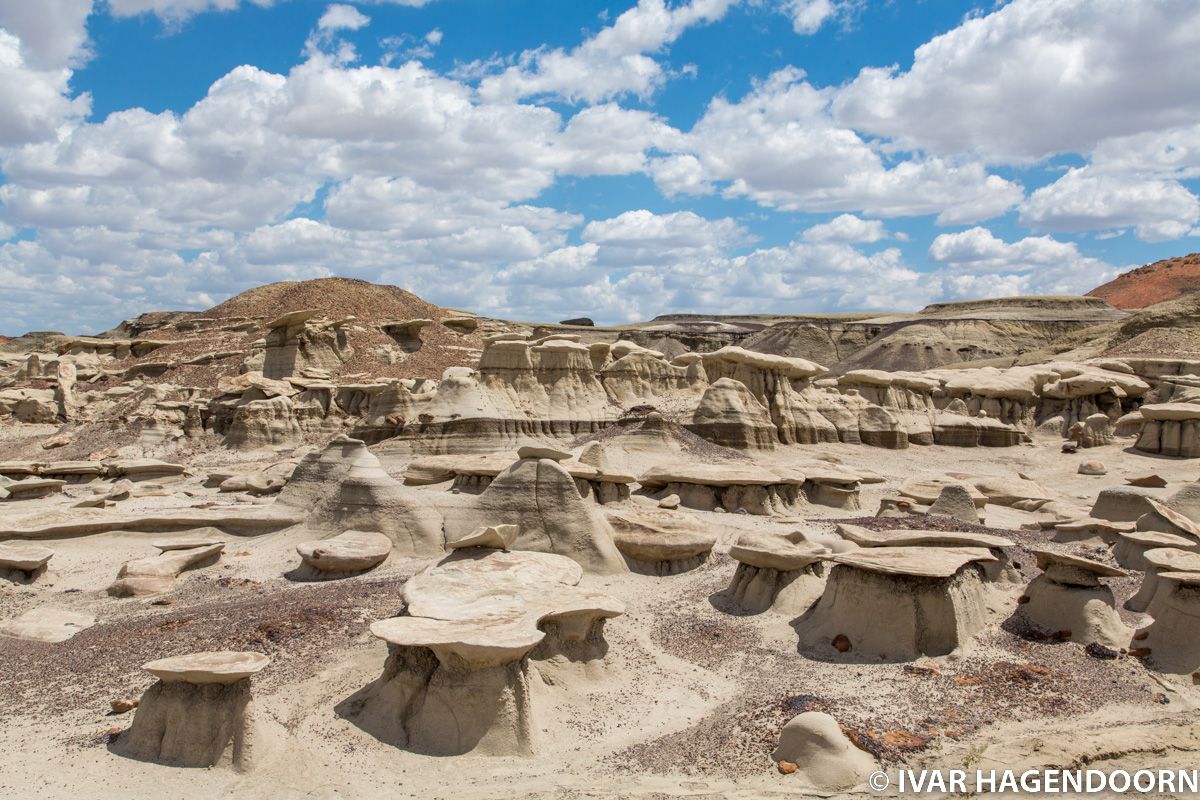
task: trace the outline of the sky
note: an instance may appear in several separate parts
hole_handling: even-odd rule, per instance
[[[0,335],[36,330],[94,333],[150,310],[201,310],[263,282],[341,276],[399,285],[441,305],[505,318],[551,321],[580,315],[614,324],[669,313],[789,313],[916,309],[928,303],[993,296],[1082,293],[1133,267],[1200,249],[1200,6],[1196,0],[619,0],[36,0],[0,0]]]

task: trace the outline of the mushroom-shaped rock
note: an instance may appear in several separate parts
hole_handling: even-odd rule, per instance
[[[0,576],[7,576],[22,582],[30,580],[34,578],[45,570],[46,566],[54,554],[53,550],[36,544],[20,542],[2,542],[0,546]]]
[[[1033,553],[1043,573],[1032,580],[1025,591],[1027,602],[1019,606],[1017,614],[1047,632],[1065,634],[1069,640],[1083,644],[1097,643],[1113,649],[1128,645],[1131,632],[1124,626],[1116,609],[1112,589],[1100,583],[1100,577],[1124,577],[1127,573],[1091,559],[1036,548]]]
[[[419,319],[386,321],[380,324],[380,329],[395,340],[403,349],[409,352],[413,352],[420,349],[423,343],[420,335],[422,330],[434,324],[432,319]]]
[[[15,618],[0,625],[0,636],[26,640],[54,643],[66,641],[82,631],[96,624],[96,619],[89,614],[44,606],[29,610]]]
[[[1192,458],[1200,457],[1200,403],[1163,403],[1142,405],[1140,409],[1143,423],[1135,448],[1141,451],[1175,457]]]
[[[271,658],[255,652],[202,652],[148,662],[143,668],[160,679],[141,696],[131,728],[119,737],[113,747],[116,752],[130,758],[181,767],[208,767],[225,764],[242,771],[248,767],[252,724],[250,678],[269,664]]]
[[[772,760],[798,765],[795,773],[807,787],[820,792],[844,791],[860,784],[877,768],[875,760],[868,754],[854,746],[833,717],[822,712],[810,711],[796,716],[782,728],[778,744],[772,755]]]
[[[1200,525],[1184,514],[1172,508],[1167,504],[1154,499],[1149,499],[1150,505],[1153,510],[1150,514],[1144,515],[1137,521],[1137,530],[1154,531],[1178,535],[1200,542]]]
[[[783,614],[798,614],[806,610],[824,589],[824,572],[822,561],[831,554],[825,547],[809,542],[794,543],[783,536],[771,533],[747,532],[741,534],[728,554],[739,563],[725,595],[734,608],[742,613],[757,614],[770,609]]]
[[[331,538],[297,545],[297,551],[305,565],[321,573],[332,574],[345,574],[356,573],[372,569],[386,560],[393,547],[392,539],[378,532],[349,530]]]
[[[115,597],[129,597],[148,596],[165,593],[173,588],[176,577],[183,571],[213,564],[224,550],[224,542],[211,545],[180,550],[171,550],[155,556],[128,562],[122,566],[114,583],[108,587],[108,594]]]
[[[665,576],[679,574],[698,567],[706,561],[717,538],[691,516],[677,514],[661,508],[635,507],[608,513],[608,519],[614,531],[614,541],[632,570],[642,574]]]
[[[981,521],[977,508],[969,491],[965,486],[954,484],[949,484],[944,487],[935,501],[931,504],[927,513],[934,516],[945,516],[969,524],[977,524]]]
[[[519,532],[519,525],[496,525],[494,526],[482,526],[463,537],[447,543],[447,549],[459,549],[475,547],[491,548],[505,551],[510,550],[517,539]]]
[[[1118,534],[1113,549],[1113,554],[1118,563],[1126,569],[1145,570],[1147,566],[1143,555],[1147,550],[1168,547],[1200,553],[1200,543],[1190,538],[1167,533],[1135,530]]]
[[[1161,491],[1156,489],[1126,486],[1106,488],[1100,492],[1091,511],[1091,516],[1116,522],[1135,522],[1143,515],[1154,511],[1149,501],[1153,499],[1161,499]]]
[[[1200,573],[1200,553],[1170,547],[1149,549],[1142,554],[1145,565],[1145,573],[1138,591],[1126,601],[1125,607],[1133,611],[1154,613],[1153,609],[1156,596],[1162,585],[1158,578],[1159,574],[1166,572]]]
[[[1151,663],[1155,669],[1168,674],[1193,674],[1200,670],[1200,572],[1162,572],[1157,576],[1163,585],[1158,591],[1154,603],[1154,622],[1145,630],[1146,636],[1140,644],[1150,652]]]
[[[697,566],[706,559],[716,541],[716,537],[706,533],[680,530],[648,532],[615,528],[614,539],[617,546],[630,564],[631,569],[637,572],[660,575],[677,574]]]
[[[997,560],[988,549],[969,547],[898,547],[861,549],[828,557],[833,565],[820,600],[798,623],[803,650],[817,656],[832,658],[844,650],[848,658],[899,661],[950,653],[963,646],[985,625],[987,615],[982,564]],[[843,647],[834,648],[837,640]]]
[[[443,755],[471,752],[496,755],[528,754],[536,750],[542,715],[555,713],[554,707],[538,707],[531,682],[533,670],[554,675],[555,682],[601,667],[607,648],[603,635],[604,619],[623,614],[623,606],[612,598],[576,587],[583,573],[578,564],[564,557],[542,553],[473,549],[459,551],[411,578],[404,587],[407,616],[375,622],[370,630],[389,644],[389,656],[381,677],[358,694],[350,716],[362,727],[388,742],[415,752]]]
[[[1111,544],[1116,542],[1118,534],[1134,530],[1135,522],[1115,522],[1089,516],[1057,522],[1053,525],[1054,532],[1053,541],[1059,543],[1085,542]]]
[[[737,464],[708,463],[659,465],[645,472],[639,479],[644,489],[662,497],[672,494],[678,495],[682,506],[704,511],[711,511],[721,507],[730,513],[740,508],[754,515],[777,515],[795,512],[803,505],[806,476],[798,472],[785,474],[760,467]]]

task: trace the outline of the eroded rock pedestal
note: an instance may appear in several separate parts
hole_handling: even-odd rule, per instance
[[[800,623],[801,644],[807,653],[830,658],[840,652],[876,660],[900,661],[949,654],[963,645],[985,625],[987,615],[982,564],[996,559],[987,549],[974,547],[879,547],[832,555],[827,559],[834,563],[820,601]]]
[[[408,615],[374,622],[371,632],[389,643],[389,654],[382,676],[352,699],[347,713],[356,723],[382,740],[414,752],[445,756],[472,752],[487,755],[529,755],[537,750],[541,716],[553,711],[537,701],[544,675],[556,683],[587,677],[602,669],[607,647],[603,633],[605,619],[624,613],[622,604],[604,595],[578,588],[583,569],[563,556],[532,552],[510,552],[474,547],[461,550],[409,579],[404,591]]]
[[[248,767],[251,707],[250,677],[271,662],[267,656],[251,652],[204,652],[150,662],[143,667],[160,679],[141,696],[131,728],[119,737],[113,747],[114,751],[129,758],[182,767],[205,767],[228,765],[240,770]]]
[[[775,534],[748,532],[742,534],[730,550],[730,556],[739,563],[726,594],[734,608],[745,613],[756,614],[772,609],[783,614],[800,614],[822,593],[824,585],[824,572],[821,562],[828,553],[825,547],[807,542],[793,543],[786,538]]]
[[[1113,649],[1129,645],[1130,632],[1121,621],[1116,609],[1113,591],[1098,580],[1102,577],[1125,577],[1125,572],[1092,560],[1046,550],[1034,550],[1038,565],[1044,572],[1030,583],[1025,593],[1029,601],[1020,606],[1019,614],[1048,632],[1062,634],[1063,638],[1083,644],[1098,643]]]

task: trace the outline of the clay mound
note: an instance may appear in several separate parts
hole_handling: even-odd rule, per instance
[[[1177,299],[1183,295],[1200,289],[1200,252],[1158,261],[1125,273],[1087,293],[1088,296],[1105,300],[1115,307],[1125,309],[1138,309],[1166,301]]]
[[[375,379],[390,377],[439,378],[448,366],[472,366],[483,343],[478,333],[445,326],[439,322],[461,318],[461,314],[441,308],[399,287],[346,278],[328,278],[299,282],[276,282],[247,290],[208,310],[197,312],[159,312],[144,314],[103,335],[109,337],[145,339],[167,343],[148,353],[116,363],[113,368],[136,369],[166,362],[167,369],[144,374],[151,381],[206,387],[214,387],[221,376],[236,375],[255,342],[267,334],[266,324],[282,315],[300,311],[315,311],[314,319],[336,320],[355,317],[347,332],[352,354],[335,373],[342,375],[368,373]],[[378,326],[386,321],[430,319],[434,322],[420,331],[421,348],[408,353]],[[379,355],[387,347],[403,356],[392,361]]]
[[[1152,358],[1193,358],[1200,353],[1200,294],[1190,293],[1137,311],[1120,325],[1108,342],[1108,346],[1102,355],[1119,357],[1138,356]]]

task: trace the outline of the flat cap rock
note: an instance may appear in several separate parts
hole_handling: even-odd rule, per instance
[[[248,651],[208,651],[156,660],[144,664],[143,668],[164,682],[182,682],[194,684],[231,684],[255,674],[267,666],[271,661],[270,657],[260,653]]]
[[[1157,421],[1169,421],[1200,420],[1200,404],[1186,403],[1164,403],[1160,404],[1149,404],[1141,406],[1140,410],[1144,419]]]
[[[1185,537],[1163,532],[1134,530],[1117,534],[1119,540],[1123,540],[1142,547],[1169,547],[1200,552],[1200,543]]]
[[[520,659],[542,641],[545,634],[534,625],[529,625],[520,613],[469,620],[443,620],[420,617],[396,617],[375,622],[370,627],[372,634],[394,645],[412,647],[427,647],[440,656],[444,653],[449,653],[478,666],[488,666],[509,663]]]
[[[449,549],[457,549],[479,547],[508,551],[516,541],[520,530],[519,526],[510,524],[487,526],[480,527],[459,539],[446,543]]]
[[[638,561],[650,562],[687,560],[710,552],[717,539],[716,535],[695,531],[676,530],[656,531],[615,529],[613,535],[614,543],[622,554]]]
[[[836,529],[846,539],[862,547],[939,546],[956,546],[998,548],[1010,547],[1015,544],[1012,540],[989,534],[967,532],[919,530],[883,530],[877,531],[861,526],[846,524],[839,524]]]
[[[300,544],[296,548],[304,563],[322,572],[355,572],[370,569],[385,561],[393,548],[393,541],[387,536],[378,532],[350,530],[328,539]]]
[[[676,464],[655,466],[643,473],[638,481],[645,487],[650,488],[661,487],[673,483],[713,486],[799,484],[804,482],[804,476],[796,476],[784,477],[772,471],[760,467],[737,464],[708,464]]]
[[[870,548],[828,556],[830,562],[876,573],[904,576],[943,578],[951,577],[967,564],[974,562],[990,562],[998,560],[988,549],[975,547],[896,547],[892,548]]]
[[[1143,557],[1148,564],[1161,571],[1200,573],[1200,553],[1168,547],[1154,548],[1145,551]]]
[[[211,547],[215,545],[225,545],[224,539],[216,535],[193,535],[154,540],[151,545],[163,552],[182,550],[204,547]]]
[[[45,566],[54,555],[54,551],[48,548],[33,544],[20,542],[2,542],[0,546],[0,569],[15,569],[30,572],[38,570]]]
[[[1200,537],[1200,526],[1182,513],[1155,499],[1149,499],[1150,506],[1155,514],[1191,536]]]
[[[529,445],[518,448],[518,458],[544,458],[556,461],[565,461],[571,458],[572,454],[569,452],[555,448],[544,446]]]
[[[1044,571],[1049,572],[1055,567],[1064,567],[1101,577],[1127,577],[1128,573],[1120,569],[1087,558],[1045,549],[1036,549],[1030,548],[1036,559],[1037,566]]]
[[[830,557],[830,552],[822,546],[809,542],[794,543],[783,536],[777,534],[757,532],[745,532],[740,535],[737,541],[730,549],[729,554],[731,558],[750,566],[781,571],[795,571]]]
[[[0,626],[0,635],[20,639],[56,643],[66,641],[81,631],[95,625],[96,619],[90,614],[48,607],[38,607],[25,612]]]

